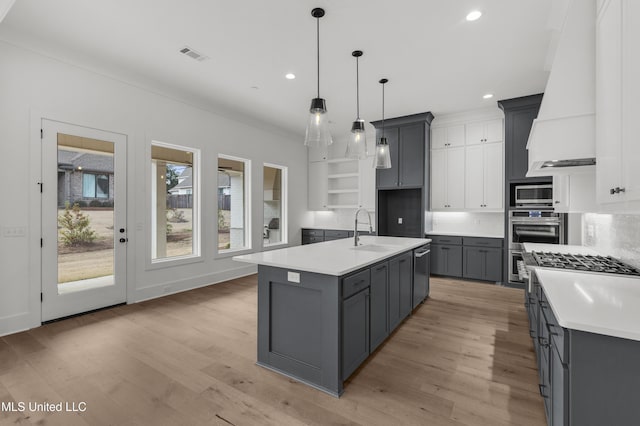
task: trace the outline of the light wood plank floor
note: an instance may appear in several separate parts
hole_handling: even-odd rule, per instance
[[[339,400],[255,365],[256,349],[256,275],[147,302],[110,309],[46,325],[33,330],[0,338],[0,402],[87,402],[85,413],[0,412],[0,424],[95,425],[194,425],[198,424],[241,425],[350,424],[373,425],[545,425],[543,404],[538,392],[536,366],[521,291],[481,283],[432,278],[431,298],[413,314],[347,383],[343,397]]]

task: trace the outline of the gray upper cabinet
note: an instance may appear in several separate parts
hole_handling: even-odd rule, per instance
[[[537,94],[518,98],[498,101],[498,104],[505,114],[505,176],[507,181],[512,180],[521,180],[526,178],[526,174],[528,170],[528,155],[526,147],[533,121],[537,117],[542,99],[542,94]]]
[[[376,185],[378,189],[415,188],[422,188],[425,184],[425,167],[429,126],[434,116],[430,113],[424,113],[385,120],[385,127],[384,134],[389,144],[392,167],[388,169],[378,169],[376,175]],[[371,122],[377,128],[377,141],[382,136],[381,121]]]
[[[425,147],[425,127],[423,123],[413,125],[400,128],[399,161],[399,187],[421,187],[424,183],[424,169]]]

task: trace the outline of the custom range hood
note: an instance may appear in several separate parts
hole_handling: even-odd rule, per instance
[[[565,12],[557,47],[538,117],[533,123],[527,145],[529,160],[528,176],[547,176],[557,174],[572,174],[576,172],[592,170],[595,163],[595,32],[596,10],[595,0],[568,0],[564,5]],[[562,6],[556,13],[562,14]]]

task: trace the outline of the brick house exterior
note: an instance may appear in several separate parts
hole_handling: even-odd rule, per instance
[[[64,207],[67,202],[71,204],[82,201],[88,204],[95,200],[106,206],[112,206],[114,194],[114,172],[113,157],[108,155],[96,154],[59,149],[58,154],[58,207]]]

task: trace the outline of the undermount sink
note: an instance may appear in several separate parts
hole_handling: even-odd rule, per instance
[[[372,244],[363,244],[365,245],[354,246],[350,247],[350,249],[362,251],[381,252],[386,252],[391,251],[395,248],[394,247],[382,245]]]

